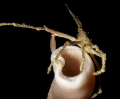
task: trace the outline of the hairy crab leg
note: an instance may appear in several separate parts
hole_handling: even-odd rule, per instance
[[[51,36],[50,43],[50,47],[52,53],[55,49],[56,51],[56,46],[55,35],[52,34]]]
[[[68,39],[72,41],[75,41],[76,39],[76,38],[66,34],[61,32],[56,31],[45,26],[44,25],[45,31],[46,31],[50,33],[55,35],[56,36]]]
[[[84,46],[80,49],[82,49],[82,59],[80,67],[80,71],[82,72],[83,68],[83,64],[85,60],[85,57]]]
[[[58,58],[62,52],[66,47],[66,46],[70,45],[79,44],[82,42],[80,41],[69,41],[71,42],[67,41],[63,46],[62,48],[53,60],[48,68],[48,72],[47,73],[49,74],[52,68],[53,63],[61,64],[61,62],[57,61]],[[82,67],[85,60],[84,54],[84,50],[82,48],[82,61],[80,67],[80,71],[82,71]]]
[[[38,31],[42,30],[46,30],[45,29],[44,27],[36,27],[24,24],[20,24],[16,23],[12,22],[14,23],[0,23],[0,26],[12,26],[17,27],[26,28],[33,29]]]
[[[61,32],[56,31],[45,26],[43,27],[36,27],[24,24],[12,23],[0,23],[0,26],[12,26],[17,27],[26,28],[33,29],[39,31],[43,30],[47,31],[47,32],[52,34],[56,36],[68,39],[72,41],[76,40],[76,38]]]
[[[101,55],[102,63],[102,68],[98,71],[93,73],[94,75],[98,75],[104,72],[105,72],[105,64],[106,58],[106,54],[101,51],[98,47],[97,45],[93,45],[92,48],[95,48],[97,52]]]
[[[49,74],[52,68],[54,62],[55,63],[60,64],[62,63],[57,61],[57,60],[61,53],[66,47],[67,46],[69,45],[69,42],[66,42],[63,46],[62,48],[53,60],[48,68],[48,70],[47,74]]]
[[[98,77],[99,83],[98,92],[93,94],[92,98],[96,97],[97,95],[102,93],[101,85],[101,81],[100,76],[99,74]],[[90,54],[90,55],[98,69],[99,70],[100,70],[100,66],[97,61],[94,55],[92,54]]]

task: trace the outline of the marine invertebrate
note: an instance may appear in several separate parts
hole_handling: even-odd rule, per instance
[[[60,66],[65,66],[62,68],[66,68],[64,67],[68,65],[64,65],[64,62],[60,62],[62,61],[58,59],[61,57],[61,54],[63,55],[65,55],[61,53],[65,53],[63,52],[66,51],[67,47],[67,46],[71,45],[75,45],[75,44],[79,46],[79,50],[81,47],[81,53],[82,53],[81,55],[80,64],[79,68],[75,69],[79,71],[77,74],[79,75],[80,73],[80,75],[84,73],[85,69],[84,68],[84,63],[85,65],[87,60],[86,58],[86,56],[87,58],[86,53],[90,54],[90,55],[92,58],[94,62],[98,68],[99,70],[96,72],[93,71],[95,70],[92,70],[93,76],[91,73],[91,76],[94,77],[93,75],[98,75],[104,72],[105,72],[105,66],[106,58],[106,54],[101,51],[97,45],[93,45],[89,38],[87,37],[86,32],[82,29],[82,25],[78,18],[77,19],[73,13],[72,13],[68,7],[67,7],[71,15],[76,23],[78,27],[78,33],[77,38],[71,36],[61,32],[56,31],[45,26],[43,27],[36,27],[28,25],[15,23],[1,23],[0,26],[13,25],[11,26],[18,27],[34,29],[38,31],[44,30],[52,34],[51,39],[51,50],[54,54],[55,48],[56,50],[56,45],[55,36],[62,37],[70,40],[71,41],[67,41],[62,47],[56,55],[52,60],[52,61],[48,69],[48,73],[50,72],[53,65],[56,64],[58,64],[54,66],[58,66],[55,68],[58,68]],[[99,69],[100,68],[94,56],[95,54],[96,56],[101,57],[102,61],[102,67],[103,68]],[[101,89],[99,86],[99,90],[98,93],[93,96],[93,97],[100,93],[101,93]],[[68,70],[66,69],[61,69],[63,70],[62,73],[65,74],[64,70]],[[69,73],[70,74],[73,72]],[[94,80],[93,83],[94,85]],[[83,90],[82,88],[81,90]]]

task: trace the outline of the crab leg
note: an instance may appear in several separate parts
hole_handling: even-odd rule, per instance
[[[52,52],[56,49],[56,45],[55,36],[54,34],[51,35],[50,46],[51,52]]]

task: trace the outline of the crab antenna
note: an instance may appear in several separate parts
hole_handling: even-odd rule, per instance
[[[67,8],[69,12],[78,26],[80,28],[82,28],[82,24],[78,18],[78,16],[76,19],[76,17],[69,8],[67,4],[64,5],[67,7]]]

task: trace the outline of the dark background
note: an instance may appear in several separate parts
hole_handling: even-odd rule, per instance
[[[118,46],[119,40],[119,31],[115,32],[117,28],[118,18],[117,20],[119,10],[116,2],[103,2],[99,1],[93,2],[87,2],[89,1],[84,2],[80,0],[64,0],[64,2],[60,1],[43,1],[32,1],[26,2],[18,1],[1,3],[1,7],[0,22],[15,22],[20,24],[24,23],[29,25],[42,27],[45,25],[50,28],[76,37],[77,31],[77,26],[70,15],[65,5],[66,3],[74,14],[79,17],[83,25],[83,29],[87,32],[90,39],[92,39],[93,44],[97,44],[101,50],[107,54],[106,68],[106,72],[101,75],[103,93],[94,99],[120,99],[120,95],[119,94],[120,90],[119,81],[119,67],[117,59],[119,44]],[[17,28],[10,26],[0,27],[1,53],[1,71],[2,93],[4,98],[9,97],[16,99],[20,97],[22,98],[45,99],[47,98],[47,94],[49,90],[52,81],[54,77],[53,71],[47,76],[47,69],[50,63],[50,54],[51,56],[50,47],[50,33],[43,31],[37,32],[36,30]],[[62,38],[56,37],[57,47],[62,46],[67,40]],[[100,62],[100,58],[99,59]]]

